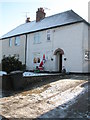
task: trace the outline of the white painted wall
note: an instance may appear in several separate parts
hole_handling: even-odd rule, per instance
[[[87,25],[83,23],[83,32],[82,45],[82,51],[83,55],[82,53],[83,60],[82,58],[83,62],[82,64],[83,66],[83,73],[87,73],[88,71],[88,62],[90,61],[86,60],[85,59],[85,51],[88,51],[88,44],[89,46],[88,41],[88,25]]]
[[[58,48],[59,48],[63,49],[64,53],[64,56],[62,56],[67,58],[67,59],[65,62],[63,59],[63,66],[65,66],[66,70],[69,72],[81,72],[82,70],[82,45],[81,47],[82,43],[82,31],[83,31],[82,27],[82,23],[77,23],[79,24],[75,24],[67,26],[61,28],[57,28],[55,31],[54,36],[54,50]]]
[[[88,27],[88,51],[90,51],[90,27]],[[88,62],[88,70],[90,74],[90,59]]]
[[[47,41],[47,30],[41,31],[40,34],[41,43],[37,44],[33,44],[34,38],[33,32],[32,34],[28,34],[27,49],[27,69],[32,70],[34,69],[33,58],[33,54],[36,53],[40,53],[41,59],[44,53],[45,54],[47,59],[46,58],[45,69],[47,71],[58,71],[57,63],[57,59],[58,59],[56,55],[54,55],[54,51],[58,48],[59,48],[63,49],[64,53],[63,58],[63,65],[61,66],[65,66],[66,70],[69,72],[83,72],[83,52],[82,47],[83,41],[84,27],[84,23],[78,23],[74,24],[66,26],[55,28],[50,30],[51,34],[51,40],[49,41]],[[66,59],[68,60],[64,61],[64,57],[68,58]],[[53,61],[51,61],[51,58],[53,58]],[[85,73],[85,68],[84,71]]]
[[[32,34],[30,34],[26,37],[28,38],[27,43],[27,68],[31,70],[33,70],[34,66],[33,61],[33,54],[36,53],[40,53],[41,59],[42,61],[43,55],[44,54],[45,54],[47,58],[47,62],[45,64],[45,70],[47,70],[52,71],[53,67],[51,60],[52,55],[53,57],[52,46],[52,41],[51,41],[47,41],[46,35],[47,37],[46,31],[42,31],[41,33],[40,31],[40,35],[41,43],[37,44],[34,44],[33,40],[34,42],[34,35]],[[51,40],[52,40],[52,36],[53,37],[51,33]]]

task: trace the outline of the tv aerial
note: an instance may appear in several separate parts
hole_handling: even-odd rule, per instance
[[[25,14],[26,20],[28,18],[28,14],[31,12],[22,12]]]
[[[51,10],[49,8],[45,7],[42,8],[45,10]]]

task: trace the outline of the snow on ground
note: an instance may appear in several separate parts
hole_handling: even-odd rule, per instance
[[[60,80],[50,83],[49,83],[40,87],[35,88],[31,90],[25,91],[21,93],[17,94],[13,96],[1,98],[0,101],[0,106],[2,109],[2,111],[0,111],[0,114],[8,118],[38,118],[36,117],[43,118],[62,118],[66,118],[64,117],[68,114],[64,111],[71,105],[74,104],[77,97],[85,93],[85,92],[88,88],[87,86],[85,87],[80,86],[88,81],[81,80],[63,79],[64,80]]]
[[[26,76],[41,76],[46,75],[50,75],[52,74],[44,73],[40,73],[28,72],[24,72],[23,74],[24,78]]]

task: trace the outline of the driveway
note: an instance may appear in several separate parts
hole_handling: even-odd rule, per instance
[[[89,118],[88,109],[88,76],[73,75],[69,76],[68,74],[68,76],[62,79],[61,78],[56,81],[50,82],[46,84],[42,84],[40,87],[39,84],[35,85],[32,89],[29,90],[29,89],[17,94],[6,97],[0,98],[0,110],[1,108],[0,114],[5,117],[8,118],[47,118]]]

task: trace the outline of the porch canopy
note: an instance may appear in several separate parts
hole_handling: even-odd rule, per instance
[[[65,52],[61,49],[59,48],[54,51],[54,55],[58,55],[56,54],[58,53],[63,55],[64,53]]]

